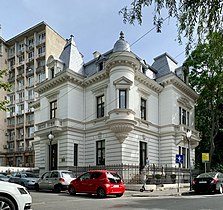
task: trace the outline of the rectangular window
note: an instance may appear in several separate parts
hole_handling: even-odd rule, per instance
[[[102,96],[98,96],[97,99],[97,118],[103,117],[104,115],[104,106],[105,98],[103,94]]]
[[[74,144],[74,166],[78,166],[78,144]]]
[[[147,143],[145,142],[141,142],[140,140],[139,144],[140,143],[139,147],[140,145],[140,152],[139,150],[140,154],[140,168],[143,169],[146,164],[147,152]]]
[[[125,108],[127,108],[127,93],[126,89],[121,89],[123,90],[119,90],[119,108],[127,109]]]
[[[50,103],[50,119],[56,118],[57,103],[57,101],[56,100],[51,102]]]
[[[99,140],[101,141],[97,141],[96,144],[96,165],[105,165],[105,140]]]
[[[184,109],[180,107],[179,108],[179,124],[181,124],[189,126],[189,111],[187,111]]]
[[[141,99],[141,119],[146,120],[146,99],[145,101],[142,97]]]

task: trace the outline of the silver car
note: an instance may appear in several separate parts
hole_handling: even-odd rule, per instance
[[[33,173],[29,172],[13,172],[8,181],[14,183],[19,184],[29,189],[34,189],[35,184],[36,182],[39,178],[38,176]]]
[[[53,190],[54,192],[58,192],[62,191],[67,190],[67,187],[74,178],[75,180],[75,176],[72,171],[64,170],[52,170],[54,171],[45,172],[37,182],[35,185],[35,189],[36,191],[43,190]]]

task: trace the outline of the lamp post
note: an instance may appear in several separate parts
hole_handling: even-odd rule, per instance
[[[49,142],[49,170],[51,170],[51,157],[52,159],[51,154],[51,149],[52,141],[54,138],[54,134],[53,136],[52,132],[51,130],[48,136]]]
[[[190,192],[192,189],[192,172],[191,168],[190,153],[190,139],[192,134],[191,130],[188,130],[186,133],[186,137],[188,144],[188,164],[190,172]]]

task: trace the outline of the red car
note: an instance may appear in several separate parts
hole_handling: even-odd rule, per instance
[[[96,194],[100,198],[106,197],[108,195],[116,195],[116,197],[120,197],[124,194],[125,190],[125,187],[121,178],[117,173],[117,172],[105,170],[91,170],[81,175],[77,178],[76,179],[71,181],[71,182],[68,186],[68,190],[71,195],[75,195],[77,193],[83,193]]]

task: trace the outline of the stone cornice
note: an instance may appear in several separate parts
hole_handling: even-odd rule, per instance
[[[97,83],[109,77],[109,73],[107,71],[103,70],[99,72],[92,76],[89,76],[91,77],[85,79],[83,85],[83,86],[87,87],[86,86],[96,83]]]
[[[178,77],[174,75],[172,75],[172,76],[168,78],[161,82],[161,83],[164,87],[164,88],[169,85],[173,85],[174,86],[178,89],[180,90],[191,98],[191,99],[196,100],[199,96],[196,92],[181,80]]]
[[[135,76],[135,80],[136,80],[141,84],[143,84],[154,91],[158,93],[160,93],[163,89],[163,87],[155,81],[146,76],[140,72],[136,72]],[[136,87],[137,86],[137,82],[135,82]]]
[[[61,72],[53,78],[49,80],[46,80],[38,85],[35,89],[35,91],[41,94],[42,93],[48,91],[61,84],[68,82],[70,82],[79,86],[83,86],[84,84],[84,77],[76,73],[71,71],[72,70],[66,70],[68,71]]]
[[[126,66],[131,68],[135,71],[138,71],[140,68],[140,64],[138,60],[130,53],[117,53],[119,54],[115,53],[106,61],[105,66],[106,71],[110,71],[113,68],[119,66]]]

